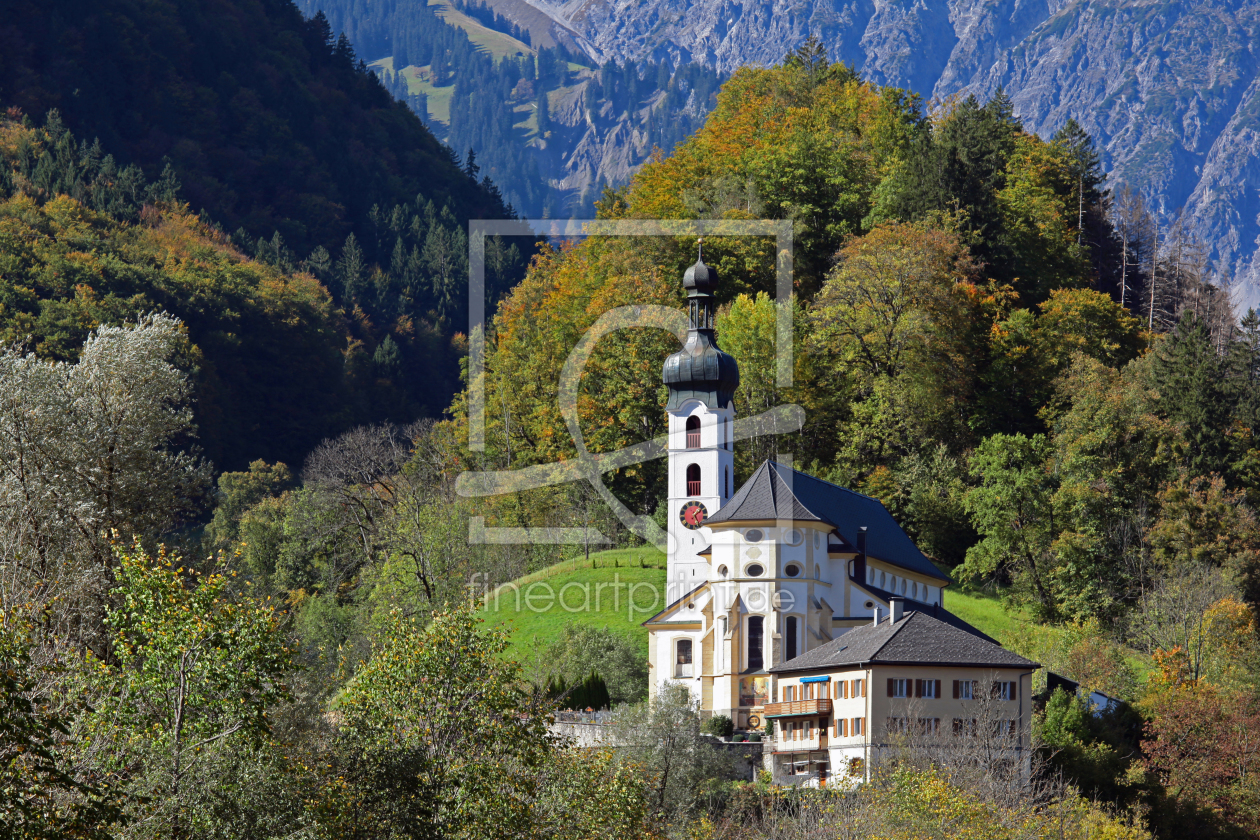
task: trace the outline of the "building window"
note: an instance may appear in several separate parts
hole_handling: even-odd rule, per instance
[[[784,572],[787,577],[797,577],[800,573],[800,568],[794,564],[790,564],[785,567]]]
[[[926,679],[928,680],[915,680],[915,696],[920,698],[937,699],[940,697],[941,685],[939,680]]]
[[[724,641],[726,633],[727,623],[727,619],[724,615],[717,618],[717,635],[714,646],[714,661],[716,666],[720,670],[723,664],[722,659],[725,646]]]
[[[692,416],[687,418],[686,423],[686,447],[689,449],[695,449],[700,447],[700,426],[701,424],[699,416]]]
[[[992,695],[994,699],[1003,700],[1016,700],[1016,684],[1012,682],[1003,681],[994,683],[992,689]]]
[[[760,670],[764,669],[763,648],[763,616],[749,616],[748,621],[748,646],[747,661],[749,670]]]
[[[911,597],[918,599],[918,583],[916,582],[912,584]]]
[[[863,759],[859,758],[853,758],[849,760],[848,765],[847,772],[850,777],[861,777],[864,772],[864,766]]]
[[[728,497],[731,495],[731,490],[730,469],[728,466],[725,470],[725,496]]]
[[[850,728],[852,736],[860,736],[864,734],[864,718],[860,717],[851,718],[851,726]]]
[[[750,543],[756,543],[761,541],[764,535],[762,531],[758,529],[751,529],[744,533],[745,540]]]
[[[934,736],[938,734],[939,730],[939,719],[935,718],[922,718],[918,720],[918,732],[923,735]]]
[[[784,702],[793,702],[795,699],[795,692],[796,686],[791,685],[783,686],[783,694]]]
[[[880,589],[886,588],[886,573],[881,571],[880,574]]]
[[[688,678],[692,676],[692,640],[688,639],[682,639],[677,642],[677,648],[675,677],[683,677]]]
[[[801,531],[797,529],[790,529],[785,535],[785,541],[788,545],[793,546],[800,545],[803,541],[803,536]]]
[[[701,476],[700,467],[695,464],[690,464],[686,470],[687,496],[698,496],[701,492]]]
[[[890,678],[887,682],[888,696],[894,698],[905,698],[909,696],[908,691],[910,684],[910,680],[904,679],[896,679]]]
[[[762,575],[765,569],[759,564],[751,564],[744,569],[747,577],[758,577]]]
[[[959,699],[970,700],[974,699],[974,681],[964,680],[953,680],[953,693],[954,699]]]
[[[795,658],[797,654],[798,620],[795,616],[790,616],[786,619],[785,646],[785,660],[789,660]]]
[[[972,736],[976,733],[977,725],[976,719],[953,719],[953,734],[956,736]]]
[[[904,578],[901,581],[901,593],[903,596],[906,595],[907,589],[907,582]]]
[[[717,570],[719,577],[723,578],[727,577],[729,569],[724,565],[720,565]]]

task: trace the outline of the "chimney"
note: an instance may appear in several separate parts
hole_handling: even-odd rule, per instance
[[[872,626],[878,626],[880,622],[881,612],[881,608],[875,605],[873,612],[873,622]]]
[[[889,598],[890,614],[890,623],[895,623],[901,620],[904,614],[904,600],[901,598]]]

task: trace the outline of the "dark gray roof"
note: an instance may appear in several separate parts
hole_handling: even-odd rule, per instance
[[[893,598],[900,598],[905,603],[907,610],[921,611],[945,623],[969,633],[994,644],[1000,644],[997,640],[989,636],[949,611],[939,604],[926,604],[904,596],[889,592],[861,581],[853,580],[852,584],[856,587],[875,596],[887,604]]]
[[[851,629],[832,641],[770,669],[775,674],[845,667],[866,664],[922,664],[1013,668],[1037,668],[1037,664],[978,636],[948,624],[921,611],[911,611],[894,624],[885,619],[877,626],[867,625]]]
[[[857,545],[858,528],[867,527],[867,552],[870,556],[938,580],[949,581],[917,547],[878,500],[767,460],[757,470],[728,502],[705,521],[709,525],[750,520],[791,519],[824,523],[833,526],[848,544]]]

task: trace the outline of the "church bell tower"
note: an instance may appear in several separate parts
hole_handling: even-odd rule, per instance
[[[702,252],[696,263],[685,272],[683,284],[688,294],[689,332],[684,346],[665,360],[662,379],[668,388],[668,559],[667,604],[710,578],[708,558],[698,554],[710,545],[710,531],[704,524],[734,493],[734,394],[739,382],[738,366],[734,358],[718,348],[715,335],[715,291],[719,280],[716,271],[702,262]]]

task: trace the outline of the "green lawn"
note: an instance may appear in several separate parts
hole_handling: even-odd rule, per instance
[[[646,652],[647,634],[641,623],[664,607],[666,556],[648,547],[592,553],[590,562],[581,558],[562,562],[523,577],[489,595],[481,612],[488,625],[508,629],[511,642],[508,657],[528,662],[557,638],[567,624],[582,624],[609,628],[636,640]],[[965,590],[950,586],[946,591],[945,602],[947,609],[1011,649],[1034,658],[1061,646],[1067,633],[1060,627],[1037,624],[1027,612],[1008,607],[999,595],[977,590]]]
[[[965,591],[954,585],[945,589],[944,602],[946,609],[988,635],[1007,645],[1017,638],[1035,623],[1032,616],[1021,610],[1014,610],[1004,604],[1001,598],[994,594],[976,590]]]
[[[635,639],[646,653],[648,633],[640,624],[665,606],[663,602],[666,573],[666,557],[651,547],[593,553],[589,562],[582,558],[560,563],[519,579],[489,595],[481,612],[488,626],[505,627],[511,635],[510,657],[526,662],[558,636],[565,625],[574,624],[606,627]]]

